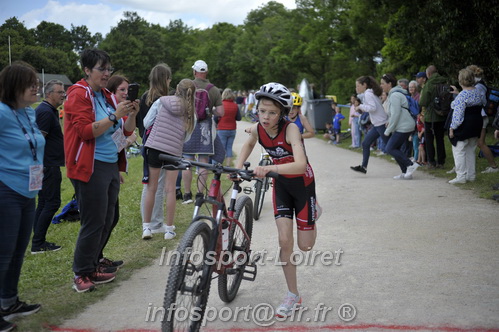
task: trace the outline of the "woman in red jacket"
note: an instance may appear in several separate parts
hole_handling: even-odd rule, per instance
[[[99,269],[98,256],[104,245],[114,219],[115,207],[118,197],[120,185],[119,173],[127,170],[126,154],[124,148],[126,144],[126,137],[132,134],[136,126],[136,117],[139,107],[138,101],[125,101],[118,104],[114,95],[105,88],[113,70],[109,55],[101,50],[92,49],[83,51],[81,58],[81,64],[86,77],[68,89],[65,107],[64,130],[64,144],[67,175],[74,186],[80,211],[81,225],[75,249],[73,267],[75,275],[73,287],[77,292],[85,292],[94,289],[94,285],[112,281],[115,277],[115,273],[104,273]],[[125,116],[129,117],[124,121]]]

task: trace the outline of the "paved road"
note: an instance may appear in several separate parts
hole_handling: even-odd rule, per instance
[[[396,181],[391,178],[400,172],[395,163],[378,158],[371,158],[368,175],[362,175],[349,170],[349,166],[359,164],[361,157],[359,153],[335,147],[315,138],[306,140],[307,153],[316,175],[318,197],[324,209],[318,228],[318,236],[313,256],[295,256],[305,261],[297,268],[304,309],[292,319],[285,322],[263,319],[285,296],[286,288],[281,267],[275,264],[277,253],[276,230],[271,213],[271,196],[267,197],[260,220],[254,224],[253,249],[268,253],[259,269],[256,282],[243,281],[237,298],[227,306],[218,298],[216,281],[212,285],[208,311],[209,321],[203,331],[330,331],[334,330],[377,331],[499,331],[499,205],[494,201],[476,198],[471,192],[459,189],[445,181],[417,171],[412,181]],[[153,315],[154,307],[161,307],[168,267],[159,265],[159,258],[155,264],[140,271],[100,302],[88,308],[77,317],[65,322],[57,331],[159,331],[159,318]],[[234,149],[238,151],[245,137],[243,130],[248,124],[240,121]],[[257,146],[251,158],[253,166],[258,159],[260,151]]]

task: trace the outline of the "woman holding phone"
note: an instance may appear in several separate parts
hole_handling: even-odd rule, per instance
[[[80,61],[85,77],[68,89],[65,107],[64,127],[65,131],[64,142],[67,175],[74,185],[81,216],[81,225],[74,253],[73,270],[75,275],[73,287],[79,293],[93,290],[96,284],[106,283],[114,280],[115,274],[106,272],[99,267],[99,256],[106,242],[113,223],[120,186],[119,172],[127,171],[127,163],[125,151],[126,137],[132,134],[136,126],[136,117],[139,107],[138,100],[118,102],[116,98],[106,87],[113,69],[109,55],[105,51],[94,49],[87,49],[82,52]]]
[[[118,223],[120,215],[119,208],[119,198],[116,203],[114,220],[104,245],[99,255],[99,260],[98,267],[102,272],[113,273],[125,263],[121,260],[114,260],[104,257],[103,251],[108,242],[112,232]],[[118,102],[119,103],[124,102],[128,99],[129,81],[126,77],[119,75],[113,75],[109,80],[107,84],[107,89],[114,94]],[[126,147],[128,147],[134,143],[137,137],[135,133],[133,133],[126,138]],[[120,172],[120,185],[124,183],[124,177]]]

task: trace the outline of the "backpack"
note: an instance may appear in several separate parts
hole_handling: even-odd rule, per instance
[[[77,202],[77,201],[74,194],[73,197],[71,201],[67,204],[66,204],[58,215],[54,216],[52,220],[52,224],[57,224],[64,220],[65,220],[69,222],[74,222],[80,220],[80,214]]]
[[[433,102],[433,109],[437,115],[444,116],[442,117],[447,117],[451,109],[451,104],[453,97],[450,91],[450,85],[442,83],[436,85],[436,94],[435,98]]]
[[[211,112],[209,108],[210,100],[209,95],[209,91],[214,85],[210,83],[204,89],[196,86],[195,99],[195,105],[197,116],[197,120],[200,121],[205,120],[207,117]]]
[[[413,99],[410,95],[406,95],[404,94],[408,102],[408,108],[404,107],[402,107],[407,109],[414,120],[417,121],[417,117],[420,112],[419,105],[417,101]]]
[[[494,116],[496,113],[499,106],[499,88],[495,88],[487,86],[486,99],[486,103],[484,107],[485,111],[488,116]]]

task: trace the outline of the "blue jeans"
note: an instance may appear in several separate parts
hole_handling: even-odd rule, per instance
[[[384,132],[386,128],[384,124],[379,126],[373,127],[369,130],[365,136],[364,140],[362,143],[363,152],[363,156],[362,167],[367,168],[370,155],[370,148],[373,143],[380,137],[385,145],[388,141],[388,137],[384,135]]]
[[[415,132],[414,132],[412,136],[413,150],[413,157],[417,162],[419,155],[419,139],[417,131]]]
[[[217,133],[220,138],[223,145],[225,149],[226,155],[226,157],[232,157],[233,155],[232,148],[233,144],[236,134],[236,130],[218,130]]]
[[[412,162],[402,150],[408,139],[413,133],[407,133],[393,132],[386,146],[386,150],[388,154],[392,155],[398,164],[403,174],[405,174],[407,170],[407,167],[412,165]]]
[[[0,182],[0,281],[0,294],[1,306],[6,307],[11,306],[16,302],[18,293],[18,284],[24,257],[27,246],[28,246],[33,226],[35,214],[35,198],[28,198],[16,192],[7,186],[2,182]]]

